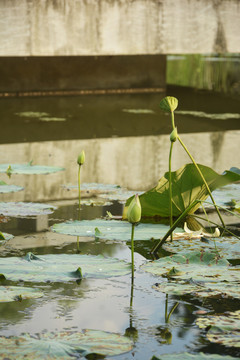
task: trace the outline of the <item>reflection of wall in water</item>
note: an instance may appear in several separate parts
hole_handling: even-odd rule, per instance
[[[86,160],[81,173],[82,182],[93,182],[117,184],[135,190],[143,190],[148,189],[155,185],[160,177],[168,170],[169,140],[169,135],[129,137],[105,139],[76,140],[10,144],[0,146],[1,163],[26,163],[33,159],[34,164],[66,167],[66,171],[48,175],[13,175],[9,181],[5,174],[1,174],[1,179],[11,184],[24,186],[25,190],[18,193],[1,194],[1,201],[47,201],[57,199],[78,198],[77,190],[68,191],[61,186],[65,184],[77,184],[77,173],[78,169],[76,160],[80,151],[84,148],[86,155]],[[186,134],[181,136],[197,162],[213,167],[215,171],[221,172],[233,166],[240,167],[240,161],[238,155],[239,139],[240,131],[228,131],[224,133],[208,133]],[[175,170],[184,164],[190,162],[179,143],[175,143],[173,151],[173,162],[172,169]]]

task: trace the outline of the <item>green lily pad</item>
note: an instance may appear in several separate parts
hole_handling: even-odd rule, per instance
[[[201,237],[197,238],[193,238],[192,239],[190,235],[188,239],[179,239],[171,241],[167,241],[163,246],[166,251],[176,253],[185,253],[189,251],[200,251],[198,250],[212,251],[216,248],[220,256],[224,257],[228,259],[240,259],[240,255],[239,240],[235,237],[226,237],[224,236],[216,238],[210,238],[202,240]]]
[[[34,118],[38,118],[46,116],[50,115],[49,114],[45,112],[41,112],[27,111],[28,112],[23,112],[17,113],[15,114],[21,117]]]
[[[192,354],[184,352],[185,353],[181,353],[165,354],[158,356],[160,357],[153,356],[151,360],[196,360],[236,360],[236,358],[235,357],[227,356],[223,356],[216,354],[205,354],[201,352],[196,354]]]
[[[240,201],[240,183],[236,183],[236,184],[227,185],[215,190],[214,190],[212,194],[217,205],[220,206],[228,208],[235,207],[236,203]],[[213,208],[213,205],[208,204],[208,202],[212,202],[209,196],[206,200],[207,203],[203,206],[206,208]]]
[[[106,258],[100,255],[96,256],[86,255],[74,255],[66,254],[50,255],[52,254],[38,256],[28,253],[26,257],[8,257],[0,258],[0,265],[1,273],[5,276],[7,280],[17,281],[21,280],[35,282],[47,282],[45,281],[60,282],[72,281],[84,278],[103,278],[115,276],[122,276],[131,272],[131,265],[123,261],[113,258]]]
[[[232,267],[229,262],[225,259],[221,258],[215,252],[199,251],[196,252],[191,252],[184,254],[177,254],[170,256],[164,257],[159,259],[142,265],[141,267],[143,270],[159,276],[168,276],[169,271],[174,267],[181,273],[175,275],[176,278],[181,279],[188,280],[192,279],[196,281],[211,282],[219,281],[236,282],[240,281],[240,267]]]
[[[91,192],[91,191],[95,191],[101,193],[111,193],[116,191],[121,188],[120,187],[119,185],[110,184],[92,183],[82,183],[81,186],[81,190],[85,190]],[[78,190],[78,185],[74,185],[68,184],[70,185],[63,185],[63,187],[69,190],[74,189]]]
[[[38,298],[43,296],[45,294],[39,290],[35,288],[26,287],[12,286],[0,286],[0,302],[23,301],[22,300],[33,298]]]
[[[208,192],[206,189],[205,185],[198,172],[193,164],[186,164],[176,171],[171,173],[172,177],[172,188],[173,216],[177,217],[183,213],[188,207],[191,204],[198,200],[205,201],[208,197]],[[169,172],[167,172],[159,181],[157,186],[141,195],[140,194],[140,199],[142,210],[142,217],[152,217],[156,216],[165,217],[169,217],[170,212],[169,199]],[[199,167],[211,191],[213,191],[217,188],[240,180],[240,175],[234,171],[225,171],[224,174],[220,175],[210,168],[199,164]],[[188,213],[192,214],[200,207],[200,203],[197,203]],[[127,200],[123,215],[125,217],[127,212],[127,208],[132,199],[131,198]]]
[[[14,202],[0,202],[0,214],[5,216],[20,217],[33,216],[49,214],[53,213],[56,208],[57,210],[57,207],[52,205],[39,203]]]
[[[0,181],[0,193],[7,193],[16,192],[24,190],[24,188],[16,185],[9,185],[4,182],[5,181]]]
[[[95,237],[95,228],[98,228],[101,234],[98,236],[100,239],[117,240],[127,241],[131,240],[131,224],[125,221],[111,220],[96,219],[94,220],[69,221],[57,224],[54,224],[51,228],[52,231],[63,234],[77,236],[84,236]],[[135,240],[143,240],[158,239],[165,234],[169,227],[169,226],[161,224],[139,223],[135,228]],[[183,230],[178,227],[177,231],[181,232]]]
[[[221,315],[211,315],[197,319],[196,324],[202,329],[207,329],[207,337],[209,341],[215,343],[224,345],[230,347],[235,347],[240,348],[240,310],[235,312],[231,312]]]
[[[90,354],[96,354],[104,356],[112,356],[121,354],[130,351],[133,345],[131,341],[126,337],[118,334],[95,330],[85,330],[82,332],[63,332],[38,334],[38,336],[32,336],[27,334],[17,337],[12,337],[8,338],[4,337],[0,337],[0,354],[1,358],[13,358],[17,360],[39,360],[43,359],[50,360],[71,360],[76,357],[84,357]]]
[[[9,165],[11,170],[7,170],[12,174],[47,174],[54,173],[56,172],[65,170],[64,168],[60,167],[47,166],[37,165],[33,165],[30,163],[26,164],[0,164],[0,173],[6,173],[7,169],[9,169]]]
[[[229,283],[224,281],[215,283],[211,282],[212,283],[203,282],[205,283],[197,282],[192,280],[188,281],[183,281],[173,281],[154,284],[153,288],[159,291],[167,294],[176,295],[183,295],[190,294],[198,297],[205,298],[214,297],[218,296],[236,298],[240,299],[240,289],[238,283]]]

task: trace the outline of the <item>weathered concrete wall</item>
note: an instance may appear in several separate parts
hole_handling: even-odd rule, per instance
[[[0,0],[0,56],[42,56],[75,55],[126,55],[149,54],[234,52],[240,52],[240,0],[234,0],[98,0]]]

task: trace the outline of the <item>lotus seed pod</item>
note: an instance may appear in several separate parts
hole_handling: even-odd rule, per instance
[[[178,99],[174,97],[168,96],[164,98],[163,98],[160,103],[160,108],[164,111],[168,112],[172,112],[177,108],[178,104]]]
[[[140,221],[141,217],[141,206],[140,202],[139,197],[140,196],[136,195],[135,196],[132,200],[129,206],[127,213],[127,218],[130,223],[134,224]]]
[[[176,126],[171,133],[170,136],[170,141],[172,142],[176,142],[177,138],[178,140],[178,134]]]
[[[82,150],[78,157],[77,162],[79,166],[83,165],[85,161],[85,154],[84,150]]]

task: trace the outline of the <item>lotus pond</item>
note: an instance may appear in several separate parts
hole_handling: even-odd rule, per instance
[[[173,241],[167,240],[156,254],[150,251],[169,230],[169,220],[165,216],[145,217],[135,226],[134,247],[134,279],[131,272],[131,223],[121,220],[127,200],[138,192],[143,205],[148,202],[148,189],[158,190],[155,186],[168,170],[169,134],[171,130],[171,122],[168,115],[161,112],[159,103],[164,94],[144,94],[47,98],[16,98],[0,99],[0,112],[4,130],[1,134],[0,195],[1,238],[0,243],[0,359],[70,359],[79,358],[98,359],[102,358],[123,360],[222,359],[227,360],[240,358],[240,263],[239,234],[240,184],[237,180],[239,166],[240,105],[235,99],[225,96],[173,87],[167,91],[178,97],[180,106],[175,113],[178,130],[199,163],[213,168],[219,174],[231,168],[232,183],[214,190],[213,195],[227,228],[231,233],[221,231],[221,237],[210,233],[209,226],[220,221],[208,197],[203,210],[197,209],[200,219],[207,213],[209,222],[205,220],[201,229],[196,231],[181,223],[174,229]],[[189,160],[176,143],[173,150],[172,175]],[[81,169],[81,206],[79,212],[77,158],[83,148],[87,158]],[[187,191],[181,186],[181,206],[174,200],[175,207],[182,213]],[[182,185],[188,182],[182,177]],[[188,179],[192,176],[185,172]]]

